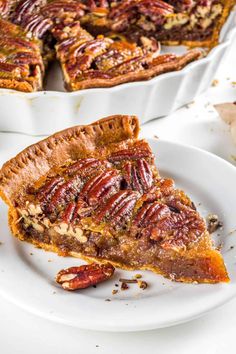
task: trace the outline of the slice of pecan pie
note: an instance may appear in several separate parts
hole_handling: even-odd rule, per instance
[[[175,188],[173,180],[161,178],[155,165],[153,154],[146,140],[138,140],[139,124],[135,116],[111,116],[87,126],[78,126],[58,133],[26,149],[14,158],[3,165],[0,174],[0,194],[9,206],[9,222],[12,233],[21,240],[28,241],[39,247],[56,252],[60,255],[69,255],[83,258],[89,261],[107,262],[124,269],[148,269],[176,281],[216,283],[229,281],[222,257],[218,251],[214,249],[205,222],[196,210],[194,205],[184,192]]]
[[[29,92],[38,90],[42,88],[42,79],[44,71],[44,66],[41,55],[40,42],[35,39],[29,39],[26,34],[20,27],[0,18],[0,31],[1,35],[0,42],[0,87],[5,88],[12,88],[17,90]]]

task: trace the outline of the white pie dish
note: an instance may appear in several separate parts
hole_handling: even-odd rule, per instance
[[[0,131],[8,131],[25,133],[35,135],[46,135],[73,125],[90,123],[98,118],[116,114],[134,114],[141,117],[141,123],[145,123],[151,119],[167,115],[182,106],[190,102],[198,95],[208,89],[223,58],[236,36],[236,10],[233,10],[221,33],[220,44],[213,49],[206,57],[190,64],[180,71],[163,74],[147,81],[128,83],[109,88],[100,88],[83,90],[75,92],[63,92],[63,82],[59,66],[55,65],[50,71],[48,78],[47,91],[32,93],[23,93],[12,90],[0,89]],[[170,48],[166,50],[181,53],[185,49],[180,47]]]
[[[235,267],[236,245],[235,233],[236,227],[235,215],[236,211],[235,202],[236,194],[235,187],[236,169],[230,164],[217,156],[196,148],[161,140],[150,139],[149,142],[157,159],[157,163],[162,175],[173,177],[176,181],[177,187],[183,188],[195,203],[204,217],[209,213],[216,213],[224,224],[224,228],[215,235],[216,245],[223,244],[222,252],[231,280],[230,284],[200,285],[175,283],[150,272],[130,272],[117,269],[113,278],[103,284],[73,293],[64,291],[54,282],[54,276],[60,269],[83,263],[78,259],[67,257],[60,257],[54,254],[37,249],[30,244],[24,243],[10,235],[7,224],[7,208],[0,200],[0,231],[2,244],[0,248],[0,268],[1,274],[0,295],[7,300],[36,315],[58,322],[86,329],[113,331],[135,331],[166,327],[191,320],[208,312],[236,296],[236,274]],[[129,278],[138,273],[142,273],[143,280],[147,281],[149,286],[146,290],[142,290],[133,285],[126,291],[120,291],[115,295],[111,295],[119,278]],[[1,155],[0,164],[9,156],[9,150]],[[12,155],[18,151],[17,141],[16,146],[12,146],[11,151]],[[214,171],[221,171],[220,178]]]

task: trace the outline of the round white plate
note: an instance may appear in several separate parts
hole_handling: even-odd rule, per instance
[[[69,258],[65,258],[35,248],[29,244],[21,242],[11,236],[7,224],[7,208],[1,201],[0,208],[0,239],[3,243],[0,247],[0,294],[9,301],[39,316],[58,322],[86,329],[113,331],[135,331],[166,327],[193,319],[221,305],[236,295],[236,232],[236,191],[235,187],[236,175],[236,169],[229,163],[214,155],[196,148],[160,140],[149,140],[157,159],[157,164],[163,176],[170,176],[175,179],[177,187],[183,188],[191,197],[204,217],[209,213],[216,213],[224,223],[224,228],[215,235],[216,245],[222,244],[222,251],[231,279],[230,284],[204,285],[195,285],[176,283],[172,282],[150,272],[129,272],[117,270],[113,278],[106,282],[98,285],[96,289],[92,288],[75,292],[67,292],[61,289],[54,281],[55,274],[63,268],[81,264],[80,260]],[[139,289],[136,284],[131,284],[129,289],[112,295],[112,289],[118,289],[115,285],[120,277],[130,278],[136,273],[142,273],[144,280],[148,282],[149,286],[146,290]]]

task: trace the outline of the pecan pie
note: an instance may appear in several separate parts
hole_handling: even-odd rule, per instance
[[[124,269],[148,269],[176,281],[216,283],[230,281],[221,254],[214,249],[205,222],[187,195],[175,187],[172,179],[161,177],[154,163],[154,156],[146,140],[138,140],[139,124],[135,116],[111,116],[87,126],[78,126],[58,133],[26,149],[14,158],[3,165],[0,174],[0,194],[9,207],[9,222],[12,233],[21,240],[27,241],[46,250],[54,251],[63,256],[70,255],[92,261],[109,263]]]
[[[0,0],[0,17],[10,22],[5,22],[6,27],[13,23],[21,27],[20,38],[36,38],[42,41],[41,57],[36,53],[37,58],[45,64],[57,58],[60,62],[64,75],[65,85],[68,90],[75,90],[92,87],[108,87],[131,81],[146,80],[162,73],[181,69],[190,62],[199,58],[203,54],[198,50],[190,51],[180,57],[172,54],[163,55],[159,53],[160,43],[167,44],[185,44],[191,47],[212,47],[217,44],[220,31],[236,0],[100,0]],[[27,68],[15,63],[9,58],[10,64],[17,66],[9,69],[14,80],[16,76],[25,82],[25,76],[36,76],[41,78],[27,87],[13,84],[10,79],[0,82],[0,87],[6,87],[29,91],[41,89],[43,70],[36,66],[37,69],[35,73],[35,57],[31,66],[31,57],[27,63]],[[147,47],[151,42],[151,49],[147,51]],[[0,58],[0,62],[8,60]],[[13,54],[16,49],[12,49]]]
[[[5,87],[28,92],[42,89],[42,79],[44,72],[44,66],[41,54],[41,48],[40,41],[36,39],[29,39],[24,31],[16,25],[1,19],[0,20],[0,31],[1,35],[0,42],[0,87]]]

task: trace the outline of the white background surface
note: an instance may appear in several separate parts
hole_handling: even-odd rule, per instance
[[[186,324],[159,330],[146,332],[117,334],[86,331],[60,325],[35,317],[0,299],[0,354],[37,354],[41,353],[59,354],[72,352],[76,354],[105,353],[113,354],[140,353],[193,354],[201,352],[205,354],[236,353],[236,299],[217,310],[199,319]],[[205,149],[219,155],[236,165],[236,161],[231,157],[236,155],[236,148],[232,143],[228,126],[221,121],[212,107],[210,103],[232,101],[236,101],[236,87],[231,83],[236,81],[236,43],[234,43],[228,56],[225,60],[216,76],[219,81],[219,85],[210,89],[206,94],[198,98],[195,103],[183,108],[171,116],[148,123],[142,127],[142,135],[146,137],[152,137],[156,135],[162,138],[191,144]],[[1,149],[11,157],[22,148],[34,142],[39,139],[28,136],[0,133],[0,164],[2,164],[1,155]]]

